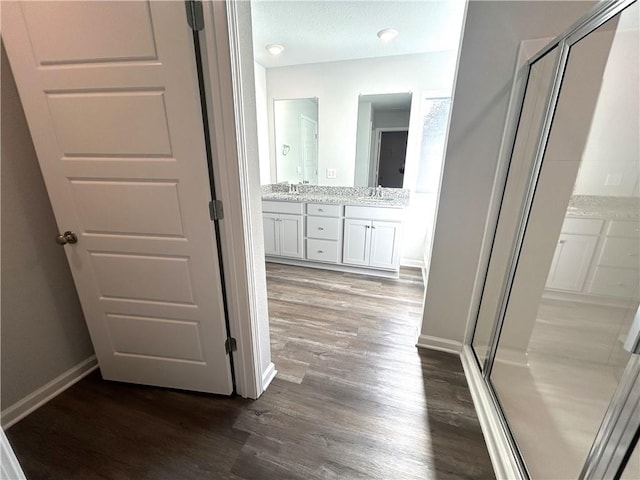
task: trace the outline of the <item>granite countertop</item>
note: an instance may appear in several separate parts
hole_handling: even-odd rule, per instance
[[[574,217],[585,217],[615,220],[627,220],[631,221],[640,219],[640,202],[639,198],[629,197],[591,196],[585,195],[577,195],[571,197],[567,211],[568,215]]]
[[[382,198],[371,196],[375,189],[364,187],[336,187],[309,185],[297,185],[299,193],[289,193],[289,184],[262,185],[262,200],[268,200],[313,203],[392,207],[400,208],[407,206],[409,202],[409,189],[381,188]]]

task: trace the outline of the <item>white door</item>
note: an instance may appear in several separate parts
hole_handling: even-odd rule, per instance
[[[398,237],[400,224],[396,223],[390,222],[373,221],[371,228],[371,245],[370,250],[369,265],[373,267],[389,269],[396,269],[398,264],[399,254],[399,244]]]
[[[282,214],[279,219],[280,227],[280,254],[283,256],[298,258],[303,258],[303,228],[302,221],[303,217],[299,215],[292,215]]]
[[[74,231],[79,242],[64,246],[104,379],[227,394],[232,392],[232,377],[225,347],[226,332],[214,229],[207,210],[210,197],[192,35],[186,24],[184,2],[3,2],[2,32],[60,232]]]
[[[355,265],[369,265],[369,260],[371,221],[365,220],[349,219],[345,219],[344,232],[343,263]]]
[[[279,226],[278,215],[267,213],[263,213],[263,227],[264,247],[266,255],[280,255],[279,240]]]

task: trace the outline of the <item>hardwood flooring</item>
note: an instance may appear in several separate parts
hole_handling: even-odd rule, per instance
[[[279,372],[269,389],[256,401],[102,381],[96,371],[8,430],[7,434],[29,479],[428,479],[495,478],[459,359],[454,355],[414,348],[421,315],[423,290],[419,271],[403,271],[398,281],[296,267],[268,264],[267,271],[273,360]]]

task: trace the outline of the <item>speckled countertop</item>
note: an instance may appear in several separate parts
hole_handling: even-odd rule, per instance
[[[289,184],[262,185],[262,200],[291,201],[310,203],[317,203],[351,205],[394,207],[406,207],[409,202],[409,189],[381,188],[382,198],[371,196],[375,189],[364,187],[342,187],[307,185],[297,185],[298,193],[289,193]]]
[[[616,220],[639,220],[640,216],[640,199],[632,197],[618,197],[578,195],[572,197],[567,210],[567,214],[574,217],[586,217]]]

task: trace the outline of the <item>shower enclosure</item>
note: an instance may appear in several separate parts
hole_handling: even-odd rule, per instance
[[[491,249],[474,327],[469,333],[462,357],[498,475],[507,478],[640,478],[640,458],[635,447],[640,433],[640,335],[639,288],[640,138],[638,39],[638,2],[629,0],[602,3],[587,17],[531,58],[514,79],[517,114],[513,125],[504,185],[495,212],[496,227],[490,238]]]

